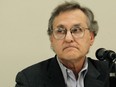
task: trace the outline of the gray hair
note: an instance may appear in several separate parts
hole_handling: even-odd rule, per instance
[[[72,10],[79,9],[86,15],[88,19],[87,24],[89,28],[90,31],[94,33],[94,36],[96,36],[98,32],[98,24],[96,20],[94,20],[94,15],[92,11],[88,8],[86,7],[82,7],[78,2],[72,1],[74,2],[65,2],[57,6],[53,11],[49,20],[47,34],[48,32],[49,37],[52,33],[53,29],[53,22],[56,16],[57,16],[62,12],[71,11]]]

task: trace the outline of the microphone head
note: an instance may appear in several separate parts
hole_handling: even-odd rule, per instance
[[[110,50],[108,50],[107,55],[107,57],[109,61],[113,61],[116,57],[116,53],[114,51]]]
[[[96,52],[96,54],[95,54],[98,60],[99,59],[101,61],[106,60],[112,62],[115,58],[116,60],[116,53],[115,52],[111,50],[107,50],[104,48],[99,48]]]
[[[97,58],[98,59],[102,61],[105,60],[104,55],[104,54],[106,50],[105,48],[99,48],[96,52],[96,54],[95,54]]]

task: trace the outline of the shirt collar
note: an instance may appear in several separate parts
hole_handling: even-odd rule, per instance
[[[57,60],[63,74],[65,81],[67,80],[67,70],[71,71],[73,71],[69,69],[64,66],[60,61],[58,57],[57,56]],[[78,74],[80,75],[82,73],[85,78],[85,76],[88,70],[88,59],[86,57],[84,65],[82,69]]]

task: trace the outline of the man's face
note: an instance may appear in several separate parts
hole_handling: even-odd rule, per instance
[[[70,32],[69,32],[71,28],[75,25],[80,25],[80,26],[85,28],[89,27],[87,25],[87,18],[84,13],[80,10],[71,10],[73,11],[68,11],[61,13],[56,17],[55,18],[53,24],[53,29],[55,29],[59,27],[57,26],[62,26],[66,28],[68,32],[67,32],[66,36],[62,39],[56,39],[53,34],[50,37],[51,45],[53,49],[57,55],[60,60],[69,61],[75,61],[79,60],[83,58],[85,58],[85,57],[88,52],[91,45],[93,44],[94,40],[94,36],[92,32],[91,32],[87,29],[85,29],[84,33],[85,32],[83,37],[81,38],[74,38]]]

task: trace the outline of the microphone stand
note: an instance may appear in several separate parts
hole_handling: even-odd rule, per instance
[[[116,63],[116,58],[113,60],[109,61],[109,75],[110,87],[116,87],[116,65],[115,61]]]
[[[115,52],[111,50],[106,50],[105,48],[101,48],[96,51],[96,56],[99,60],[103,61],[107,61],[109,63],[108,76],[107,75],[105,83],[107,83],[107,80],[109,80],[109,83],[110,87],[116,87],[116,53]]]

